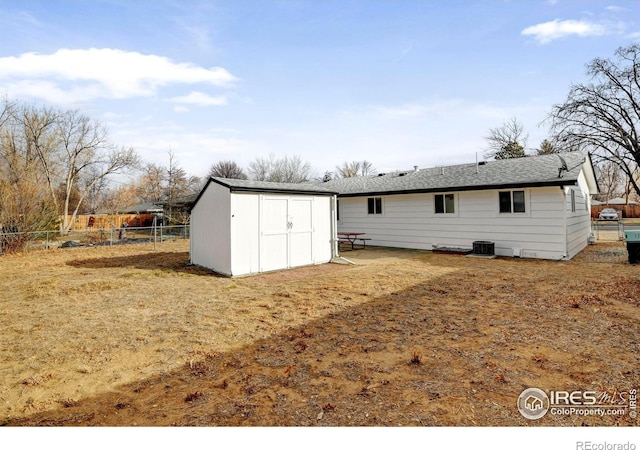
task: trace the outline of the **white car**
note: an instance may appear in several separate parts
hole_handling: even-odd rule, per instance
[[[611,208],[604,208],[599,214],[599,219],[602,220],[618,220],[618,213],[615,209]]]

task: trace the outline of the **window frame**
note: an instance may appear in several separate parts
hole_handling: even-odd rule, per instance
[[[382,197],[367,197],[367,216],[383,216],[383,204]],[[373,205],[373,208],[370,206]]]
[[[509,190],[502,190],[498,191],[498,213],[501,215],[528,215],[529,211],[527,198],[528,196],[528,191],[524,189],[511,189]],[[505,194],[508,194],[508,205],[505,203]],[[521,195],[521,199],[517,199],[515,194]],[[508,211],[506,210],[505,206],[508,206]]]
[[[457,199],[455,193],[440,193],[433,195],[434,215],[439,216],[455,216],[457,213]],[[448,211],[446,206],[450,206],[454,209],[452,211]],[[441,207],[442,211],[437,211],[441,208],[437,208],[441,202]],[[447,202],[447,197],[450,197],[450,202]],[[441,198],[440,202],[438,200],[439,196]]]

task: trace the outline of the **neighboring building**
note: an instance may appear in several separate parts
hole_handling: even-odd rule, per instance
[[[324,183],[325,187],[338,192],[337,231],[365,232],[371,245],[431,250],[441,247],[472,248],[474,240],[494,242],[496,255],[548,259],[570,259],[586,246],[590,233],[590,196],[599,192],[590,156],[575,152],[560,155],[534,156],[444,167],[397,172],[370,177],[345,178]]]
[[[335,219],[334,215],[335,193],[323,185],[261,182],[215,178],[211,178],[195,200],[191,212],[191,233],[190,246],[191,262],[225,275],[235,276],[330,262],[334,254]]]
[[[638,205],[639,203],[633,200],[629,200],[624,198],[619,197],[617,198],[613,198],[608,200],[605,204],[612,205]]]
[[[163,208],[165,221],[172,225],[179,224],[188,224],[190,220],[190,211],[199,193],[189,195],[180,197],[170,200],[161,201],[157,203]]]

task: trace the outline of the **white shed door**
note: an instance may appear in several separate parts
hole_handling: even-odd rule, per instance
[[[313,234],[312,198],[292,198],[289,203],[289,218],[290,230],[289,245],[290,259],[289,257],[290,267],[313,264],[313,253],[312,255],[313,242],[312,238]]]
[[[261,210],[260,271],[276,270],[305,265],[313,264],[313,219],[312,215],[313,207],[313,198],[309,197],[263,196]]]
[[[261,211],[260,266],[261,271],[277,270],[288,267],[289,239],[288,197],[265,197],[262,198]]]

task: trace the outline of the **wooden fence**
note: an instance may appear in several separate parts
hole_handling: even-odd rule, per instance
[[[121,228],[125,222],[130,227],[148,227],[153,225],[154,214],[120,214],[116,215],[104,214],[94,214],[90,215],[77,215],[72,229],[76,231],[83,230]]]
[[[640,205],[592,205],[591,210],[591,218],[597,218],[601,210],[607,208],[612,208],[616,210],[621,212],[621,218],[640,218]]]

